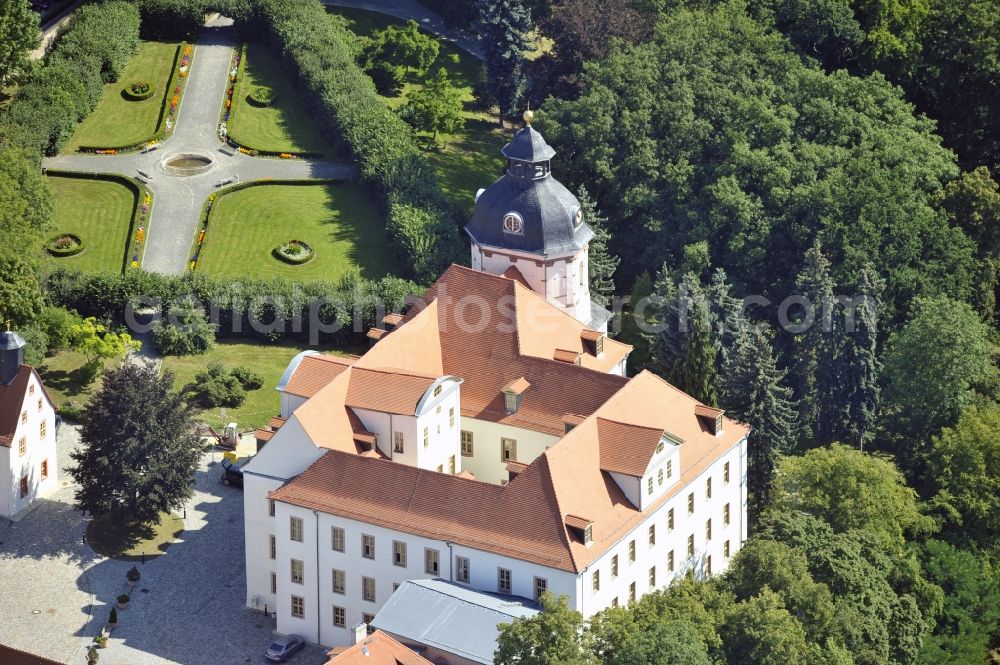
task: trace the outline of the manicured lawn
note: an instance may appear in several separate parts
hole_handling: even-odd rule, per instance
[[[136,202],[134,193],[124,185],[114,181],[52,176],[49,180],[54,196],[56,230],[51,234],[72,233],[81,238],[85,246],[84,251],[77,255],[66,257],[55,257],[45,254],[50,267],[63,267],[87,271],[121,272],[129,234],[132,213]]]
[[[107,84],[97,107],[79,126],[73,136],[63,149],[64,152],[75,152],[81,145],[94,146],[120,146],[138,143],[154,135],[163,103],[165,89],[169,84],[178,43],[142,42],[138,52],[131,58],[125,71],[118,82]],[[125,86],[139,80],[149,82],[155,89],[153,96],[141,101],[130,101],[121,94]]]
[[[140,561],[144,555],[147,559],[162,555],[169,546],[177,540],[184,530],[183,519],[172,514],[163,513],[156,524],[115,523],[107,516],[96,517],[89,522],[86,529],[87,542],[94,551],[106,557],[129,561]]]
[[[478,59],[448,42],[442,41],[439,56],[429,69],[429,74],[436,73],[441,66],[446,69],[453,84],[463,89],[465,124],[456,133],[438,136],[438,144],[445,147],[428,147],[426,155],[436,169],[441,187],[446,194],[459,205],[470,210],[473,206],[475,191],[493,182],[502,172],[504,161],[499,151],[509,139],[509,135],[500,130],[494,115],[472,110],[472,88],[482,64]],[[345,18],[350,29],[360,36],[367,36],[391,24],[404,23],[380,13],[338,7],[328,10]],[[419,79],[411,77],[404,84],[398,95],[384,98],[389,106],[395,108],[404,105],[408,94],[423,86]]]
[[[197,410],[194,415],[197,422],[205,422],[221,432],[223,427],[230,422],[236,422],[241,431],[266,425],[269,418],[280,413],[280,398],[275,389],[281,376],[291,359],[301,351],[313,347],[282,344],[251,343],[244,341],[220,342],[206,354],[193,356],[169,356],[163,359],[163,369],[173,372],[175,376],[175,387],[178,391],[193,381],[196,374],[203,371],[209,362],[216,361],[223,363],[227,368],[245,365],[260,373],[265,381],[260,389],[248,391],[246,401],[239,408],[228,408],[224,417],[218,408],[213,409]]]
[[[325,138],[319,133],[317,124],[304,107],[292,83],[292,74],[281,66],[271,52],[272,47],[252,41],[248,46],[243,76],[227,127],[230,136],[240,144],[259,150],[281,152],[315,152],[332,153],[332,148]],[[270,107],[255,107],[246,100],[256,86],[268,86],[276,95],[275,101]]]
[[[298,281],[313,280],[335,280],[351,270],[358,269],[364,277],[378,277],[389,273],[392,269],[384,224],[361,186],[354,183],[341,184],[259,185],[220,196],[213,209],[197,269],[212,275],[283,277]],[[278,260],[272,254],[273,248],[291,240],[303,241],[314,249],[316,257],[303,265],[291,265]]]
[[[87,381],[87,374],[83,368],[87,358],[79,352],[66,350],[46,358],[38,369],[47,391],[57,408],[72,402],[82,406],[100,386],[101,380],[99,376],[92,384]],[[105,369],[116,366],[121,362],[120,357],[106,360]]]

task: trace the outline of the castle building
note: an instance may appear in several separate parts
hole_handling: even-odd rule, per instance
[[[570,605],[587,616],[662,587],[689,571],[701,578],[722,571],[746,538],[746,428],[645,370],[629,380],[623,375],[630,347],[605,335],[605,317],[591,306],[585,273],[590,230],[575,212],[576,201],[548,172],[552,151],[529,124],[505,148],[509,172],[480,195],[467,229],[473,242],[473,268],[452,266],[403,314],[387,314],[367,353],[355,359],[303,351],[292,361],[278,385],[282,413],[256,435],[263,446],[244,468],[247,605],[276,615],[277,629],[328,646],[355,644],[361,623],[370,625],[398,587],[409,580],[438,579],[476,591],[535,600],[545,591],[568,597]]]
[[[58,489],[54,406],[36,371],[23,363],[24,340],[14,331],[0,332],[0,475],[0,517],[13,518],[30,508],[35,500]]]

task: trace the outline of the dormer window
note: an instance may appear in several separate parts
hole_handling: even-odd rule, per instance
[[[599,331],[584,329],[581,333],[581,338],[583,342],[585,350],[597,357],[603,353],[604,341],[605,335]]]
[[[530,387],[530,383],[523,377],[520,377],[502,388],[502,392],[504,396],[505,409],[508,414],[512,414],[518,411],[523,393]]]
[[[713,435],[718,435],[722,433],[723,429],[723,411],[719,409],[700,404],[695,406],[695,414]]]
[[[581,540],[586,545],[590,545],[593,541],[592,527],[593,523],[588,519],[572,515],[567,515],[565,519],[565,524],[571,533]]]
[[[520,401],[520,397],[521,396],[509,393],[505,393],[505,410],[509,413],[516,413],[518,410]]]
[[[523,235],[523,220],[519,214],[515,212],[509,212],[503,216],[503,229],[504,233],[519,235]]]
[[[604,340],[604,335],[600,336],[595,342],[595,347],[596,355],[600,356],[603,352]]]

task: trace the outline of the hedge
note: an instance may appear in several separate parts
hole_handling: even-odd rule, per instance
[[[80,7],[68,29],[57,42],[45,66],[37,69],[21,88],[4,113],[0,115],[0,144],[11,147],[25,147],[38,154],[55,155],[74,132],[78,123],[93,111],[99,101],[105,80],[115,80],[137,47],[139,39],[139,11],[129,3],[116,1]]]
[[[254,339],[305,341],[311,343],[364,344],[366,331],[379,322],[387,311],[401,311],[408,296],[422,291],[416,284],[396,277],[367,280],[355,275],[348,275],[338,281],[298,283],[282,279],[249,279],[215,278],[193,273],[177,276],[161,275],[140,270],[131,270],[122,275],[107,273],[80,273],[59,269],[47,277],[45,286],[51,304],[76,310],[81,316],[92,316],[115,325],[127,325],[126,310],[128,306],[150,308],[161,315],[172,305],[190,297],[209,314],[210,319],[217,324],[220,336]],[[331,330],[336,321],[343,323],[339,329]]]
[[[350,149],[365,182],[374,189],[386,215],[388,230],[404,263],[413,267],[411,274],[424,283],[431,281],[459,256],[457,212],[438,187],[432,168],[421,152],[409,127],[377,95],[373,82],[356,64],[351,43],[356,39],[345,27],[330,19],[320,0],[260,0],[259,8],[262,31],[269,34],[272,42],[281,48],[285,61],[292,65],[315,107],[317,120],[343,139]],[[418,216],[409,213],[418,208],[425,213]]]
[[[78,235],[70,233],[62,233],[54,236],[45,242],[45,250],[51,255],[57,257],[67,257],[74,256],[81,253],[85,247],[84,241]],[[65,236],[76,240],[76,245],[68,248],[59,248],[56,243]]]

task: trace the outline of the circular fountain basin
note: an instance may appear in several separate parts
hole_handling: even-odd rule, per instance
[[[215,164],[214,160],[211,156],[201,153],[186,152],[172,154],[165,157],[161,161],[162,168],[169,174],[179,176],[190,176],[199,175],[207,172],[213,168]]]

